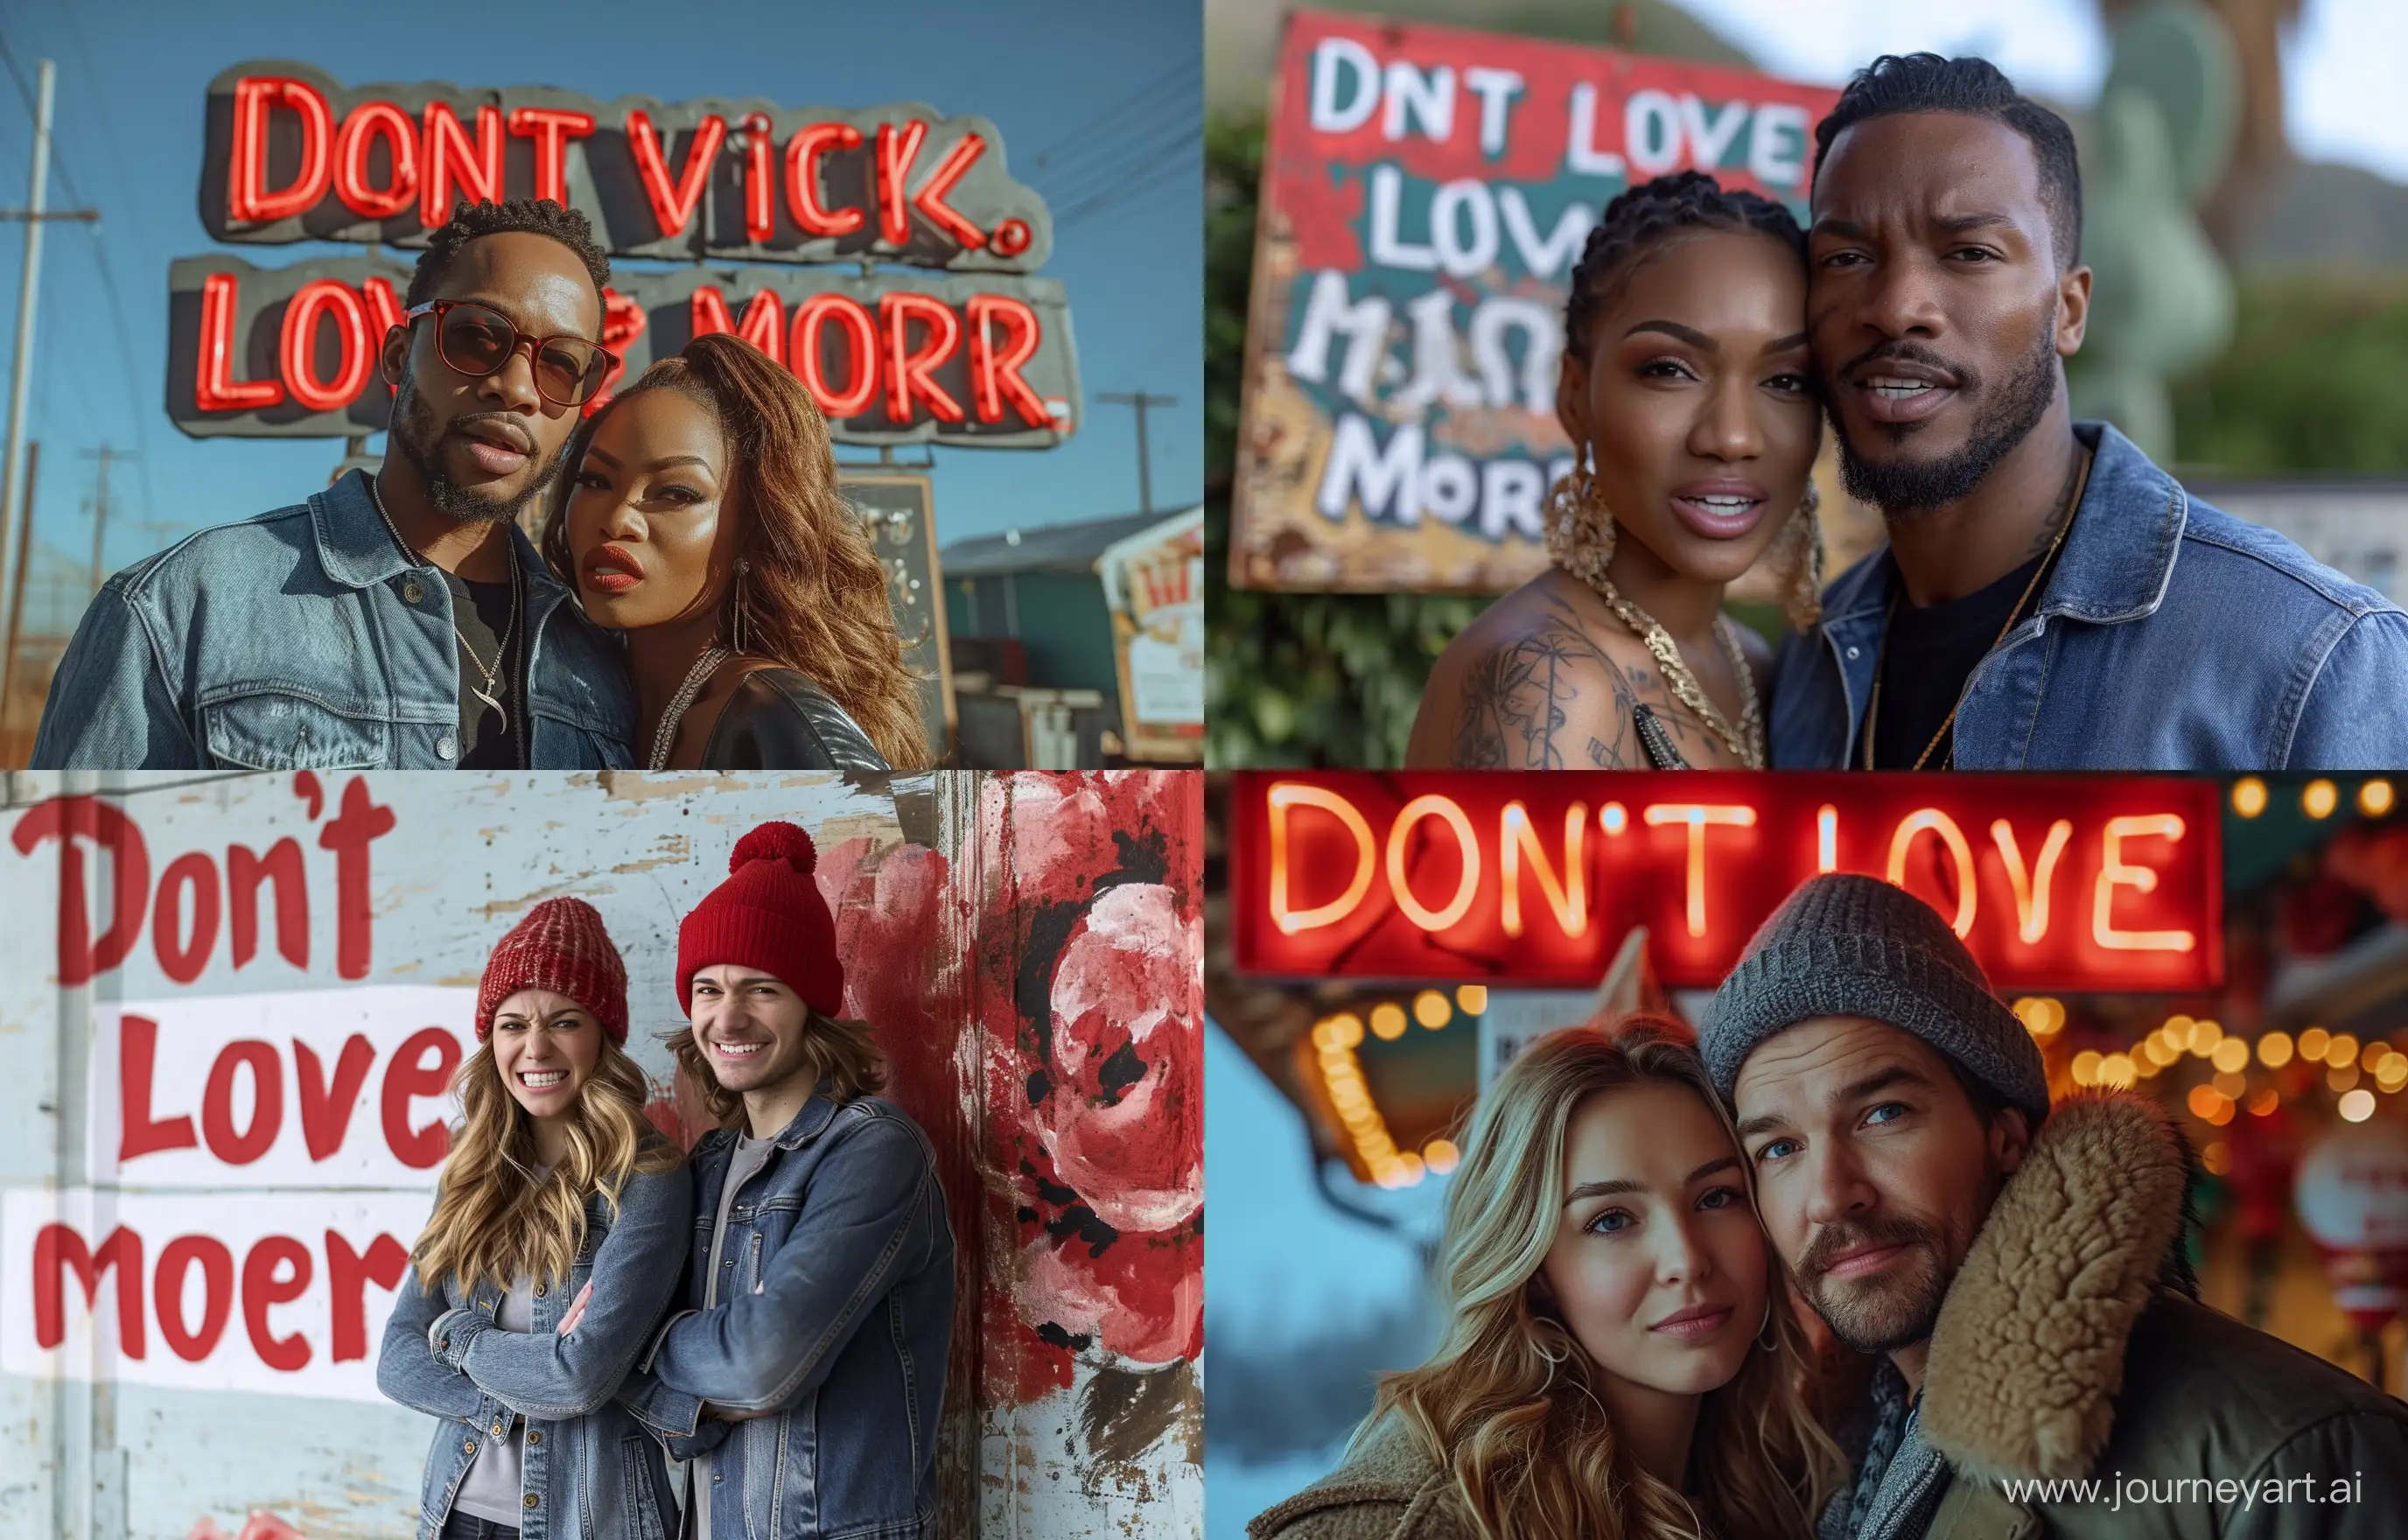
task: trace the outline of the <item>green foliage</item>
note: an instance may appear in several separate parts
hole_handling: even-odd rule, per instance
[[[2176,389],[2176,459],[2186,466],[2239,475],[2349,472],[2400,474],[2408,471],[2408,283],[2351,281],[2321,274],[2293,274],[2244,280],[2240,288],[2235,342],[2220,360]]]
[[[1410,594],[1304,594],[1233,590],[1226,582],[1226,549],[1263,135],[1260,121],[1216,118],[1206,124],[1206,317],[1207,764],[1214,769],[1268,766],[1393,767],[1400,764],[1424,684],[1439,654],[1487,602],[1486,598]]]

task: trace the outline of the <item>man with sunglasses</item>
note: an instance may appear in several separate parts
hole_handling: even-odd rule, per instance
[[[624,664],[606,636],[584,618],[516,522],[556,481],[581,409],[605,385],[618,361],[599,346],[609,265],[583,215],[547,199],[459,205],[417,262],[402,324],[386,334],[379,367],[394,392],[386,461],[374,478],[356,470],[300,504],[201,533],[112,577],[86,612],[54,678],[34,749],[34,768],[565,769],[628,766],[635,708]]]

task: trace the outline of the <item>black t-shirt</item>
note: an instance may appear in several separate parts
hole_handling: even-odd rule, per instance
[[[524,676],[524,616],[511,580],[491,583],[469,581],[446,572],[461,649],[459,660],[459,769],[514,769],[525,766]],[[507,716],[475,693],[486,689],[486,669],[496,669],[489,694],[501,702]]]
[[[2046,555],[2042,554],[1970,596],[1921,608],[1900,596],[1892,619],[1882,667],[1878,715],[1872,726],[1876,769],[1909,770],[1959,700],[1969,675],[1994,645]],[[1925,770],[1946,768],[1953,752],[1953,725],[1931,749]]]

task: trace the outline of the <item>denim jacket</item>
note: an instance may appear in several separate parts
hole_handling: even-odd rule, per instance
[[[1966,770],[2188,770],[2387,768],[2408,765],[2408,612],[2314,561],[2287,539],[2197,501],[2111,425],[2083,423],[2074,431],[2097,452],[2075,521],[2033,613],[2019,622],[1969,675],[1955,727],[1955,766]],[[1771,760],[1777,769],[1837,769],[1859,762],[1864,714],[1899,571],[1886,546],[1842,575],[1826,592],[1822,624],[1786,644],[1775,667],[1770,720]]]
[[[387,1397],[439,1418],[423,1475],[417,1540],[436,1540],[482,1441],[510,1436],[513,1417],[524,1417],[523,1540],[668,1540],[678,1522],[660,1446],[613,1396],[676,1293],[692,1221],[693,1184],[681,1166],[629,1177],[614,1221],[598,1193],[586,1203],[587,1231],[566,1285],[538,1288],[529,1332],[505,1331],[494,1322],[505,1288],[487,1281],[466,1292],[452,1279],[432,1295],[422,1287],[415,1264],[408,1270],[386,1328],[378,1362],[378,1387]],[[583,1319],[570,1335],[558,1335],[557,1322],[589,1280],[595,1288]]]
[[[721,1250],[719,1304],[703,1309],[715,1216],[736,1141],[725,1130],[708,1134],[693,1150],[695,1215],[685,1304],[664,1327],[620,1395],[681,1461],[710,1451],[712,1533],[694,1540],[913,1540],[934,1533],[936,1433],[954,1301],[953,1240],[928,1137],[893,1103],[872,1097],[838,1103],[816,1093],[779,1136],[764,1168],[736,1194]],[[701,1418],[701,1404],[777,1415],[738,1421]]]
[[[89,606],[55,674],[31,760],[36,769],[452,769],[459,760],[459,664],[450,587],[436,568],[412,565],[378,513],[366,474],[354,471],[303,503],[200,532],[112,577]],[[635,706],[619,649],[573,605],[523,533],[509,531],[525,581],[529,769],[621,768],[629,765]]]

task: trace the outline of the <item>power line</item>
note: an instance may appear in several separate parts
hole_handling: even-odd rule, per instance
[[[111,322],[120,366],[123,371],[137,452],[148,450],[146,400],[133,358],[129,326],[125,318],[120,291],[96,221],[91,225],[94,242],[94,263]],[[34,94],[13,52],[0,34],[0,64],[4,64],[31,116],[35,110]],[[51,167],[69,204],[84,202],[54,137],[50,150]],[[155,511],[156,502],[146,457],[139,462],[145,511]]]

